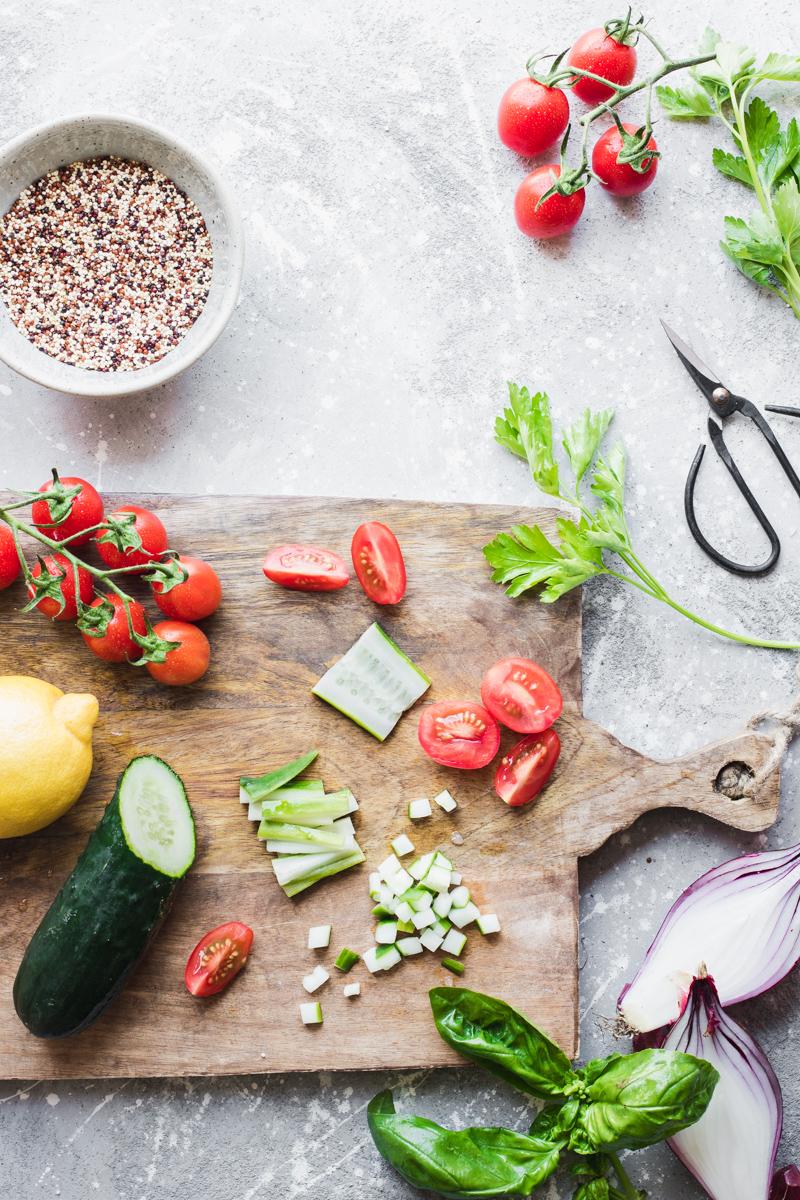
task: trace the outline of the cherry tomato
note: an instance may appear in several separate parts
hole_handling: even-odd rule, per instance
[[[506,91],[500,101],[497,124],[500,140],[510,149],[526,157],[538,154],[547,149],[562,137],[569,121],[569,102],[563,90],[546,86],[526,76],[513,83]]]
[[[493,717],[508,728],[521,733],[538,733],[550,727],[561,716],[563,701],[559,688],[547,672],[532,660],[511,656],[496,663],[485,674],[481,687],[481,699]]]
[[[82,635],[85,643],[96,656],[105,661],[119,663],[133,660],[141,656],[141,649],[130,634],[126,612],[122,599],[116,593],[109,593],[102,597],[98,596],[92,603],[90,607],[98,607],[104,599],[114,606],[115,611],[102,637],[94,637],[82,631]],[[146,632],[146,621],[144,607],[133,600],[130,604],[131,620],[135,631],[143,636]]]
[[[592,168],[606,190],[618,196],[631,196],[642,192],[650,186],[655,178],[658,166],[658,157],[654,156],[645,160],[646,170],[640,174],[630,164],[617,162],[617,157],[622,148],[622,138],[615,124],[605,132],[594,145],[592,156]],[[628,134],[636,134],[638,127],[632,124],[623,123],[623,127]],[[651,136],[647,143],[647,148],[656,152],[658,144]]]
[[[18,578],[21,572],[21,566],[13,535],[9,527],[5,525],[0,525],[0,590],[7,588]]]
[[[148,662],[146,666],[149,673],[155,680],[170,686],[184,686],[195,682],[205,674],[210,660],[210,644],[205,634],[195,625],[180,621],[161,621],[154,626],[155,633],[165,640],[178,643],[177,647],[168,653],[163,663]]]
[[[495,720],[485,708],[473,701],[443,701],[426,706],[419,719],[418,735],[421,746],[427,755],[436,762],[444,765],[466,769],[476,769],[484,767],[494,758],[500,744],[500,730]]]
[[[75,581],[75,570],[72,563],[62,553],[44,554],[43,559],[48,575],[56,577],[63,575],[60,585],[60,591],[64,601],[63,607],[60,612],[57,600],[47,595],[34,606],[45,615],[54,620],[63,621],[74,620],[77,616],[77,607]],[[92,576],[85,568],[79,566],[77,570],[80,599],[84,604],[89,604],[92,599],[94,592]],[[42,573],[38,560],[31,572],[37,579]],[[29,584],[27,593],[32,597],[35,591]]]
[[[211,566],[202,560],[193,557],[180,555],[178,561],[188,574],[187,579],[164,593],[160,582],[156,581],[152,586],[154,597],[159,608],[167,617],[188,621],[198,621],[210,616],[219,606],[222,596],[222,589],[218,575]]]
[[[509,806],[514,807],[525,805],[541,792],[553,771],[560,754],[560,741],[554,729],[548,729],[543,732],[525,737],[502,757],[495,776],[495,789],[498,796]]]
[[[262,565],[263,572],[268,579],[289,589],[309,591],[329,591],[341,589],[350,581],[346,565],[340,557],[329,550],[309,545],[287,544],[271,550],[267,555]]]
[[[197,944],[189,956],[184,975],[186,987],[192,995],[199,997],[209,997],[222,991],[246,965],[254,936],[252,929],[239,921],[229,921],[207,933]]]
[[[625,86],[631,82],[635,74],[637,63],[637,54],[634,46],[618,42],[600,27],[586,32],[574,43],[566,59],[567,65],[578,67],[601,76],[614,84]],[[577,78],[573,86],[574,93],[585,102],[594,105],[612,96],[615,90],[590,78]]]
[[[68,487],[80,486],[81,490],[73,499],[70,513],[54,526],[49,505],[46,499],[33,502],[31,513],[33,524],[49,537],[62,541],[71,537],[70,545],[74,547],[87,543],[93,536],[91,532],[82,532],[98,524],[103,520],[104,510],[102,498],[92,485],[79,477],[63,477],[60,482]],[[54,481],[50,480],[39,488],[40,492],[45,493],[52,489]]]
[[[360,525],[354,535],[351,549],[353,565],[361,586],[368,597],[376,603],[383,605],[397,604],[403,597],[406,589],[406,572],[401,548],[394,533],[382,522],[372,521]]]
[[[126,513],[135,513],[134,526],[140,537],[142,544],[140,549],[129,549],[122,552],[112,543],[97,541],[97,549],[105,564],[113,569],[137,565],[144,566],[151,562],[166,550],[168,546],[167,534],[163,524],[155,513],[143,507],[133,504],[125,504],[109,515],[117,518]]]
[[[528,236],[539,239],[553,238],[569,232],[579,220],[585,204],[585,189],[581,189],[569,196],[553,195],[537,207],[541,198],[550,188],[561,173],[560,164],[547,164],[537,168],[524,178],[517,191],[514,204],[516,221],[520,230]]]

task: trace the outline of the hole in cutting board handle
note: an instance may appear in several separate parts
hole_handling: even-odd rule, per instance
[[[719,771],[714,782],[714,790],[733,801],[744,800],[747,796],[747,787],[755,777],[754,772],[749,765],[741,761],[733,761],[724,765]]]

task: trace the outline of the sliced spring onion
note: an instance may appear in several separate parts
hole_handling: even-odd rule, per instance
[[[442,809],[446,812],[451,812],[457,808],[457,803],[448,790],[446,789],[434,797],[434,802]]]
[[[308,1002],[299,1004],[300,1015],[303,1025],[323,1024],[323,1015],[321,1006],[319,1002]]]
[[[424,948],[419,938],[411,936],[400,938],[396,944],[400,953],[404,958],[422,953]]]
[[[308,932],[307,945],[308,949],[318,949],[327,948],[330,943],[332,928],[331,924],[310,927]]]
[[[351,949],[345,947],[341,949],[334,962],[335,968],[344,973],[348,973],[359,960],[360,955]]]
[[[318,754],[317,750],[312,750],[279,768],[256,777],[241,777],[240,782],[240,787],[247,795],[250,800],[260,800],[292,780],[304,770],[314,761]]]
[[[379,945],[385,945],[392,944],[396,941],[398,928],[396,921],[387,920],[383,920],[378,922],[375,935],[376,941]]]
[[[496,914],[480,914],[477,919],[477,924],[480,931],[483,935],[488,935],[500,932],[501,928],[500,921]]]
[[[467,936],[463,933],[456,929],[451,928],[446,934],[443,940],[441,948],[445,953],[456,956],[460,955],[467,941]]]
[[[360,848],[342,858],[338,858],[307,875],[295,879],[290,883],[283,885],[284,893],[290,898],[296,895],[324,879],[349,869],[363,862],[365,857]]]
[[[342,990],[345,997],[350,998],[359,996],[361,991],[361,986],[359,982],[354,982],[344,985]]]
[[[441,934],[437,933],[431,928],[426,928],[420,935],[419,939],[423,946],[432,952],[434,952],[440,948],[443,938]]]
[[[465,927],[478,919],[480,913],[477,907],[474,903],[470,902],[464,906],[459,908],[452,908],[449,915],[450,922],[460,929]]]
[[[419,820],[427,818],[432,815],[432,810],[430,801],[427,797],[423,797],[411,801],[408,806],[408,815],[411,820]]]
[[[400,834],[390,842],[394,852],[399,858],[404,857],[414,852],[414,844],[406,834]]]
[[[374,622],[346,653],[321,678],[312,690],[314,694],[341,712],[381,741],[389,735],[401,717],[429,688],[430,681],[399,648],[378,624]]]
[[[465,972],[465,965],[456,959],[445,957],[441,961],[442,966],[457,976],[462,976]]]
[[[321,964],[318,964],[311,973],[302,978],[302,984],[305,990],[309,993],[313,993],[326,983],[329,979],[330,975]]]

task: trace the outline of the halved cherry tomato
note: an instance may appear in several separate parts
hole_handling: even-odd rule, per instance
[[[514,807],[525,805],[541,792],[548,780],[557,762],[560,752],[560,741],[554,729],[548,729],[543,732],[525,737],[502,757],[495,776],[495,789],[498,796],[509,806]]]
[[[116,593],[109,593],[102,597],[98,596],[92,603],[91,607],[98,607],[104,599],[112,604],[115,611],[102,637],[94,637],[82,631],[83,639],[91,651],[99,658],[105,661],[119,663],[133,660],[141,656],[141,649],[130,634],[126,612],[123,600]],[[131,600],[130,607],[131,621],[135,631],[143,636],[146,632],[145,611],[141,604]]]
[[[153,583],[152,588],[157,605],[167,617],[189,621],[198,621],[210,616],[219,606],[222,596],[222,589],[218,575],[209,564],[200,559],[179,554],[178,561],[187,573],[187,578],[166,592],[162,592],[162,584],[157,581]]]
[[[212,930],[201,939],[190,954],[185,970],[185,984],[191,994],[198,997],[209,997],[222,991],[236,976],[246,964],[254,937],[252,929],[239,921],[229,921]]]
[[[141,539],[141,548],[121,551],[113,544],[97,540],[97,549],[105,564],[113,569],[135,565],[144,566],[160,556],[168,548],[168,539],[165,527],[157,515],[150,510],[135,504],[125,504],[109,515],[115,518],[127,513],[135,514],[134,526]]]
[[[510,657],[495,663],[485,674],[481,687],[481,697],[485,706],[496,720],[512,730],[522,733],[538,733],[550,727],[561,716],[563,701],[559,688],[547,672],[533,661],[525,658]]]
[[[636,73],[637,53],[633,45],[618,41],[606,33],[605,28],[595,28],[584,33],[573,45],[567,57],[566,64],[589,71],[608,80],[613,84],[624,86],[630,83]],[[577,77],[573,86],[574,93],[587,103],[596,104],[613,96],[614,89],[591,78]]]
[[[263,572],[268,579],[284,587],[295,590],[314,591],[328,591],[341,589],[350,581],[346,565],[340,557],[329,550],[309,545],[287,544],[271,550],[267,555],[262,565]]]
[[[21,572],[21,566],[13,535],[9,527],[5,525],[0,525],[0,590],[7,588],[18,578]]]
[[[402,552],[396,536],[384,523],[372,521],[360,525],[354,535],[351,548],[352,559],[355,572],[366,595],[376,603],[383,605],[397,604],[403,597],[406,590],[406,572]]]
[[[73,499],[71,509],[68,515],[56,525],[54,524],[47,499],[35,501],[31,509],[32,523],[46,535],[60,541],[71,537],[71,546],[83,545],[91,539],[93,533],[84,531],[98,524],[103,520],[104,510],[102,498],[92,485],[79,477],[63,477],[59,482],[68,487],[80,486],[81,490]],[[54,487],[51,479],[39,488],[40,493],[46,493]]]
[[[60,612],[58,600],[49,596],[42,597],[35,607],[46,616],[54,620],[63,621],[74,620],[77,616],[76,583],[75,579],[76,571],[71,561],[61,552],[42,556],[47,574],[56,578],[62,576],[59,587],[64,602]],[[84,567],[78,567],[77,574],[80,599],[84,604],[89,604],[92,599],[94,591],[92,576]],[[39,561],[31,568],[31,573],[36,579],[43,573]],[[28,592],[31,597],[35,594],[32,587],[28,584]]]
[[[163,663],[148,662],[146,666],[149,673],[155,680],[170,686],[184,686],[195,682],[203,676],[208,668],[210,657],[210,644],[205,634],[195,625],[180,621],[165,621],[157,623],[153,628],[156,634],[167,641],[178,643],[177,647],[168,653]]]
[[[421,714],[418,729],[418,737],[424,751],[434,761],[443,765],[466,769],[484,768],[494,757],[500,745],[500,729],[493,717],[483,706],[471,701],[442,701],[427,706]]]

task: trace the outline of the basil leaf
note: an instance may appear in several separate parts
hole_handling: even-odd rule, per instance
[[[579,1114],[580,1108],[580,1100],[578,1096],[574,1096],[562,1105],[549,1105],[543,1108],[529,1128],[529,1134],[554,1144],[563,1145]]]
[[[368,1106],[368,1123],[375,1145],[383,1157],[413,1186],[434,1191],[455,1200],[468,1197],[527,1196],[556,1170],[560,1157],[559,1148],[524,1134],[497,1127],[484,1128],[474,1127],[456,1131],[448,1130],[423,1117],[396,1115],[391,1093],[387,1091],[377,1094]]]
[[[532,1095],[545,1099],[564,1096],[575,1090],[579,1079],[563,1051],[513,1008],[501,1000],[463,988],[433,988],[429,994],[436,1027],[445,1042],[465,1057],[479,1064],[515,1087]]]
[[[585,1154],[589,1148],[600,1150],[638,1149],[654,1144],[695,1123],[705,1112],[719,1077],[714,1066],[685,1053],[660,1050],[645,1050],[637,1053],[611,1058],[606,1069],[598,1072],[596,1064],[591,1064],[593,1077],[586,1088],[585,1101],[570,1139],[570,1148]]]
[[[607,1180],[603,1178],[595,1178],[580,1184],[573,1195],[573,1200],[609,1200],[610,1195],[609,1186]]]

